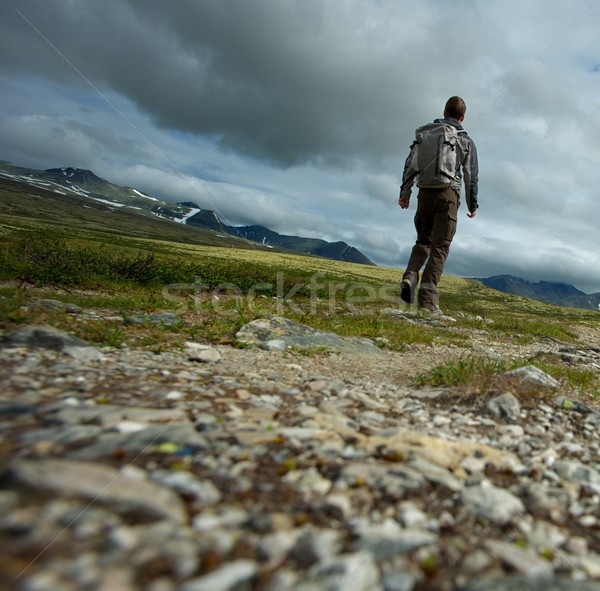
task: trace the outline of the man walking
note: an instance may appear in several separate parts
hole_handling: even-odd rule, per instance
[[[419,278],[419,272],[425,263],[418,294],[418,304],[421,309],[439,313],[439,295],[438,286],[456,229],[462,182],[464,178],[468,218],[474,218],[478,208],[478,162],[475,144],[462,127],[466,111],[466,104],[462,98],[455,96],[446,101],[443,118],[416,129],[416,136],[405,164],[398,205],[403,209],[408,209],[413,185],[415,178],[419,189],[417,211],[414,220],[417,236],[401,285],[401,300],[412,305]]]

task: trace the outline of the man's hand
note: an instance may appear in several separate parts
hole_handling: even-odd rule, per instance
[[[410,197],[406,198],[399,197],[399,201],[398,199],[399,204],[402,209],[406,209],[409,208],[410,201]]]
[[[470,218],[475,218],[477,211],[478,210],[475,210],[471,212],[466,215]]]

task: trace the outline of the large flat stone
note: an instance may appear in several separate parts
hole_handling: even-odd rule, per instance
[[[0,341],[0,346],[11,347],[45,348],[46,349],[61,350],[66,347],[83,347],[88,346],[87,342],[71,335],[63,331],[50,326],[38,325],[24,326],[6,334]]]
[[[182,501],[174,492],[139,475],[121,471],[111,466],[81,461],[48,459],[39,461],[31,460],[24,460],[14,464],[10,471],[11,476],[20,485],[41,491],[50,491],[64,497],[82,497],[91,502],[106,505],[120,513],[137,514],[147,517],[173,520],[179,523],[184,523],[186,519],[186,512]]]
[[[284,318],[275,316],[275,317],[254,320],[240,329],[236,335],[239,343],[250,346],[257,346],[268,349],[272,349],[272,343],[276,340],[283,345],[278,348],[282,350],[284,343],[286,348],[301,350],[317,350],[353,353],[364,355],[383,355],[383,351],[371,340],[359,338],[344,338],[332,332],[320,331]]]

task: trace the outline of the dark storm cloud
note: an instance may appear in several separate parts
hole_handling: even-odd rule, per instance
[[[23,71],[81,86],[86,84],[82,77],[102,91],[109,88],[131,99],[160,126],[213,137],[225,148],[284,165],[312,162],[351,164],[354,159],[395,158],[403,151],[419,108],[427,119],[442,108],[442,96],[434,92],[429,101],[414,101],[414,94],[433,84],[414,62],[414,52],[420,53],[420,65],[436,59],[438,66],[451,65],[462,51],[459,43],[452,57],[422,44],[428,35],[437,35],[442,28],[443,10],[430,15],[413,2],[325,2],[321,0],[214,0],[166,2],[159,0],[105,0],[101,2],[33,1],[4,4],[0,28],[0,62],[5,70],[17,73]]]

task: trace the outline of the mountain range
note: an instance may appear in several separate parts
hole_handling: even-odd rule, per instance
[[[600,310],[600,293],[587,294],[571,285],[557,282],[542,281],[535,283],[510,275],[499,275],[486,278],[476,278],[488,287],[507,293],[525,297],[561,306]]]
[[[182,225],[212,233],[210,244],[218,244],[220,239],[226,247],[231,241],[222,239],[233,236],[235,246],[240,246],[240,242],[249,242],[264,248],[289,251],[305,255],[361,264],[374,265],[372,261],[357,249],[342,241],[330,242],[320,239],[282,235],[263,226],[255,225],[237,227],[224,224],[215,211],[203,209],[193,202],[172,203],[163,201],[134,188],[120,186],[98,176],[89,170],[70,167],[37,170],[16,166],[6,161],[0,161],[0,184],[23,184],[38,191],[37,197],[47,196],[50,200],[62,196],[62,206],[68,200],[83,207],[101,209],[113,213],[123,213],[126,209],[128,214],[150,215]],[[182,241],[191,236],[189,232],[182,232]],[[23,192],[24,196],[32,197],[31,190]]]

